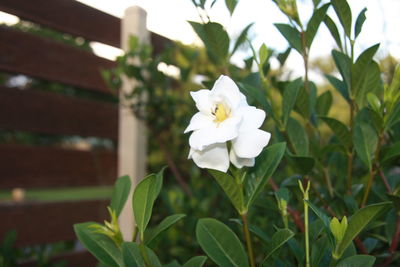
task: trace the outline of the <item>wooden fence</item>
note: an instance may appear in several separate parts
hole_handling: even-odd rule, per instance
[[[112,185],[118,174],[129,174],[134,176],[143,171],[145,154],[138,157],[135,153],[144,153],[142,148],[138,148],[138,140],[128,140],[134,138],[144,138],[124,133],[131,126],[141,127],[131,115],[121,116],[126,112],[115,103],[68,96],[48,91],[28,89],[19,90],[2,86],[0,90],[0,130],[45,134],[56,136],[73,136],[106,138],[119,143],[118,150],[81,150],[50,146],[36,146],[20,144],[0,144],[0,190],[16,188],[52,188]],[[113,67],[115,63],[78,48],[55,41],[6,27],[0,27],[0,71],[15,74],[21,74],[40,79],[69,85],[84,90],[104,95],[112,94],[100,75],[100,70]],[[26,200],[20,203],[10,202],[0,202],[0,240],[11,229],[17,229],[17,246],[21,247],[76,239],[72,227],[74,223],[86,221],[101,221],[107,217],[105,208],[109,201],[99,200],[44,202],[34,202]],[[126,40],[126,35],[130,33],[141,35],[144,24],[132,26],[134,30],[126,30],[121,35],[121,19],[112,16],[72,0],[0,0],[0,10],[17,16],[25,20],[75,36],[121,48],[121,40]],[[53,260],[67,260],[69,266],[93,266],[96,262],[85,250],[56,256]],[[157,54],[169,40],[151,32],[149,38],[154,47]],[[27,262],[24,266],[34,265],[34,262]],[[130,16],[130,21],[135,21],[135,17]],[[140,166],[134,162],[140,160]]]

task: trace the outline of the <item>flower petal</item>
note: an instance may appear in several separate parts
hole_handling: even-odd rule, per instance
[[[237,108],[241,103],[248,103],[244,100],[246,100],[245,96],[241,93],[238,87],[234,82],[232,79],[227,76],[221,75],[217,81],[215,83],[212,89],[211,90],[211,97],[215,99],[223,99],[224,102],[228,102],[229,107],[233,110]]]
[[[197,166],[201,168],[205,168],[217,170],[224,172],[227,172],[229,165],[229,158],[228,151],[227,147],[225,143],[211,145],[206,148],[202,151],[191,149],[189,157],[191,157]]]
[[[211,91],[207,89],[203,89],[198,91],[192,92],[194,91],[190,92],[191,95],[196,104],[196,106],[198,109],[200,111],[206,114],[211,114],[213,106],[213,104],[210,99],[210,95]]]
[[[237,156],[243,158],[252,158],[257,157],[268,143],[270,139],[271,134],[265,131],[257,129],[254,129],[240,132],[237,138],[232,141],[232,147]]]
[[[237,168],[241,168],[245,166],[248,167],[253,167],[255,164],[255,158],[242,158],[237,156],[233,149],[232,148],[229,154],[230,160],[234,166],[235,165]]]
[[[256,107],[250,106],[245,106],[238,109],[237,112],[238,113],[242,115],[242,120],[239,131],[245,131],[248,129],[256,129],[260,128],[264,121],[266,116],[266,114],[263,110],[255,108]]]
[[[214,120],[213,116],[208,116],[201,112],[198,112],[192,117],[190,122],[188,126],[185,130],[184,133],[186,133],[195,130],[199,130],[197,129],[212,127],[213,125],[213,120]]]
[[[238,131],[241,119],[239,116],[235,116],[229,118],[218,124],[213,122],[212,126],[198,129],[199,130],[194,130],[189,139],[189,145],[196,150],[202,150],[206,147],[213,144],[218,143],[223,143],[227,141],[231,140],[237,137],[240,131]]]

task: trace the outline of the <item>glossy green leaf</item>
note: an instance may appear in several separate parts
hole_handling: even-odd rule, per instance
[[[360,33],[362,29],[362,27],[366,19],[365,12],[366,14],[367,8],[364,8],[359,14],[356,20],[355,27],[355,39],[357,38]]]
[[[146,245],[151,243],[158,235],[169,228],[174,224],[187,215],[183,214],[176,214],[167,217],[158,224],[156,228],[152,231],[151,230],[150,234],[146,236],[145,243]]]
[[[380,113],[381,103],[378,97],[373,93],[368,93],[367,96],[367,100],[370,106],[373,110],[379,114]]]
[[[290,46],[297,50],[300,54],[302,54],[302,50],[301,37],[300,32],[295,28],[290,25],[286,24],[282,24],[276,23],[278,24],[274,24],[275,26],[284,37],[289,42]]]
[[[162,266],[158,257],[154,252],[154,251],[147,247],[145,247],[147,256],[150,264],[150,266],[155,267],[160,267]],[[142,254],[143,256],[143,253]]]
[[[333,99],[332,94],[330,91],[327,91],[325,92],[319,96],[318,95],[316,106],[316,112],[318,116],[325,116],[328,114],[332,104]]]
[[[283,66],[287,59],[290,53],[291,49],[291,47],[289,47],[283,52],[278,54],[277,58],[279,62],[281,65],[282,66]]]
[[[270,239],[266,233],[260,228],[254,225],[250,224],[249,225],[249,231],[259,238],[263,243],[268,244],[269,244],[270,240]],[[241,220],[239,219],[230,219],[230,221],[234,222],[240,225],[241,226],[243,226],[243,224]]]
[[[128,175],[118,178],[114,186],[114,190],[112,195],[110,207],[116,212],[117,217],[119,216],[128,198],[130,192],[131,186],[131,181]]]
[[[261,107],[269,114],[273,113],[272,112],[272,108],[266,97],[265,93],[259,88],[253,86],[249,84],[242,83],[238,83],[239,86],[241,91],[248,97],[249,97],[261,105]]]
[[[351,72],[351,64],[352,66],[351,60],[347,55],[341,52],[334,50],[332,50],[332,56],[339,71],[342,77],[344,82],[346,85],[347,90],[349,90],[351,83],[351,78],[350,80]]]
[[[351,218],[348,224],[348,226],[342,241],[338,247],[338,256],[341,256],[346,249],[351,243],[354,238],[372,221],[373,221],[378,214],[383,210],[391,206],[392,202],[384,202],[380,203],[367,206],[357,211]]]
[[[385,123],[385,129],[388,130],[400,121],[400,102],[397,102],[392,110],[388,116]]]
[[[376,259],[374,256],[368,255],[355,255],[350,257],[349,257],[342,260],[335,266],[337,267],[372,267]]]
[[[378,139],[376,133],[372,127],[365,123],[361,122],[355,124],[353,138],[353,143],[358,156],[365,165],[370,170],[372,167],[373,152],[374,153],[377,145]]]
[[[256,159],[255,167],[248,171],[245,182],[244,181],[245,187],[246,205],[247,209],[249,208],[256,198],[264,188],[269,179],[275,171],[279,164],[283,156],[286,149],[286,143],[279,143],[268,146]]]
[[[324,19],[324,22],[330,32],[336,43],[338,47],[342,52],[343,50],[343,49],[340,35],[337,27],[333,20],[327,15],[326,15]]]
[[[238,184],[234,177],[233,177],[226,173],[215,170],[208,170],[209,172],[215,179],[224,191],[228,197],[232,204],[239,213],[241,214],[245,211],[244,198],[241,186]]]
[[[323,258],[330,254],[329,242],[325,235],[314,242],[310,243],[312,244],[311,253],[311,266],[326,266],[320,263],[323,259]]]
[[[286,87],[283,93],[282,106],[282,122],[284,127],[286,127],[287,122],[291,112],[296,102],[297,96],[302,85],[302,80],[303,79],[299,78],[295,80],[290,82]]]
[[[306,31],[306,44],[308,48],[310,48],[314,38],[322,21],[324,20],[327,10],[331,3],[327,3],[315,11],[314,11],[312,16],[309,22],[308,23]]]
[[[347,85],[346,84],[346,83],[340,80],[335,77],[328,74],[325,75],[325,76],[331,84],[343,97],[346,101],[350,102],[350,99]]]
[[[248,259],[242,244],[239,239],[231,229],[221,222],[215,219],[209,218],[203,218],[198,221],[196,228],[196,234],[197,240],[201,247],[206,253],[217,265],[227,267],[231,266],[242,267],[249,266]]]
[[[195,256],[186,262],[183,266],[184,267],[202,267],[206,261],[207,259],[207,257],[205,256]]]
[[[235,53],[240,46],[244,44],[247,39],[247,36],[249,31],[252,27],[254,24],[255,23],[250,23],[244,28],[237,39],[236,38],[235,44],[231,53],[231,55]]]
[[[202,24],[197,22],[189,21],[194,30],[203,42],[205,46],[210,59],[212,61],[216,63],[220,63],[225,61],[227,57],[229,50],[229,46],[230,40],[228,35],[226,31],[221,24],[213,22],[209,22],[205,24]]]
[[[162,184],[162,176],[154,174],[151,174],[145,178],[137,185],[132,198],[133,204],[133,209],[135,220],[139,230],[141,239],[144,240],[144,232],[149,222],[151,216],[154,203],[160,191]]]
[[[327,235],[329,240],[332,247],[334,246],[334,239],[332,233],[331,235],[330,226],[330,218],[317,207],[311,202],[307,200],[305,200],[311,209],[323,223],[324,227],[324,229]]]
[[[320,117],[330,128],[334,133],[338,139],[340,143],[346,147],[350,146],[351,138],[350,131],[346,125],[339,121],[333,118],[325,117]]]
[[[315,164],[315,160],[313,157],[305,156],[299,156],[290,154],[290,160],[300,175],[305,175],[309,173],[313,168]]]
[[[293,146],[295,150],[295,154],[299,156],[307,156],[309,152],[309,141],[308,136],[303,126],[296,120],[292,118],[289,118],[288,123],[286,129],[286,131]]]
[[[377,44],[372,46],[367,49],[358,57],[356,61],[353,65],[351,69],[351,73],[352,81],[351,81],[353,92],[356,97],[365,97],[366,94],[363,92],[358,92],[361,91],[366,77],[367,77],[367,70],[369,66],[372,62],[373,57],[377,51],[379,47],[379,44]]]
[[[97,223],[91,222],[86,222],[73,225],[75,233],[79,240],[88,251],[100,262],[108,266],[114,266],[118,267],[123,265],[123,261],[121,252],[112,239],[102,234],[95,233],[88,227]]]
[[[294,236],[294,233],[288,229],[279,229],[272,237],[271,242],[270,242],[267,256],[265,257],[260,265],[261,266],[265,266],[265,264],[270,256],[272,256],[274,252],[280,248],[282,246],[290,239]]]
[[[238,0],[225,0],[226,7],[227,7],[231,15],[232,15],[235,9],[238,2]]]
[[[351,36],[352,16],[350,8],[347,2],[347,0],[331,0],[331,4],[333,5],[335,12],[337,15],[342,25],[347,36],[350,38]]]
[[[141,254],[140,248],[139,247],[136,243],[132,242],[124,242],[122,245],[122,253],[125,266],[134,267],[138,267],[145,266],[145,263]]]
[[[398,141],[390,146],[389,148],[382,151],[381,164],[385,164],[393,159],[400,156],[400,141]]]

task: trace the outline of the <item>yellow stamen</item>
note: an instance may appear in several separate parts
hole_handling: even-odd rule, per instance
[[[220,123],[227,119],[229,115],[229,111],[223,104],[219,103],[216,107],[213,113],[215,115],[215,119],[214,122]]]

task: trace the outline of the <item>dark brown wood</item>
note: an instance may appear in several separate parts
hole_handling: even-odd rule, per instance
[[[170,45],[173,45],[173,42],[169,39],[161,35],[151,32],[150,35],[150,41],[153,47],[153,54],[156,55],[160,53],[166,48]]]
[[[50,92],[38,91],[27,89],[22,90],[14,88],[5,88],[0,86],[0,130],[17,130],[41,133],[71,135],[88,136],[93,136],[117,140],[118,136],[118,109],[117,104],[95,101],[74,97],[65,96]]]
[[[32,1],[28,0],[0,0],[0,10],[17,16],[23,19],[64,32],[77,36],[83,37],[86,39],[103,43],[116,47],[120,47],[120,19],[96,9],[85,5],[79,2],[71,0],[36,0]]]
[[[16,145],[2,144],[0,147],[0,189],[20,187],[24,188],[61,187],[89,186],[98,185],[110,185],[114,183],[117,176],[117,156],[116,152],[104,151],[84,151],[47,147],[43,147]]]
[[[94,267],[97,265],[97,261],[89,252],[85,251],[76,251],[78,252],[73,252],[61,254],[62,255],[57,255],[49,259],[49,263],[53,264],[62,263],[64,267],[75,267],[79,266],[90,267]],[[37,265],[37,261],[35,260],[30,260],[26,261],[20,262],[18,264],[19,267],[36,267]]]
[[[12,203],[0,203],[0,236],[4,236],[6,232],[15,229],[17,232],[17,237],[16,246],[25,246],[35,244],[43,244],[61,241],[76,240],[75,234],[73,230],[73,224],[82,222],[91,221],[101,222],[105,219],[108,219],[106,215],[106,207],[109,202],[105,200],[89,200],[91,201],[52,202],[22,203],[18,204]]]
[[[34,77],[63,83],[82,88],[101,92],[111,94],[112,92],[106,85],[100,73],[101,69],[109,69],[116,65],[114,62],[97,56],[87,51],[54,41],[15,30],[5,27],[0,27],[0,70],[28,75]]]

